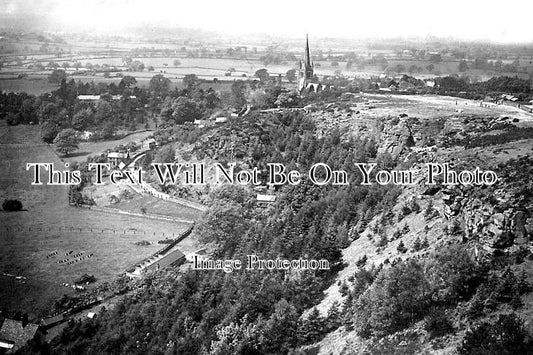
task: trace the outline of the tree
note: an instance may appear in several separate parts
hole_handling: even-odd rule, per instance
[[[196,74],[188,74],[184,76],[183,81],[184,86],[190,91],[193,91],[197,89],[200,83],[200,81]]]
[[[461,72],[465,72],[468,68],[468,66],[465,60],[461,60],[458,66],[458,70]]]
[[[56,137],[60,130],[60,129],[56,123],[50,121],[46,121],[42,123],[41,128],[41,137],[44,141],[48,143],[52,143]]]
[[[300,101],[298,93],[296,91],[293,91],[289,92],[283,92],[279,94],[274,104],[278,107],[293,107],[298,105]]]
[[[425,313],[430,294],[422,265],[412,260],[405,262],[401,262],[385,271],[381,271],[369,290],[359,297],[356,303],[356,318],[354,324],[361,336],[375,335],[380,336],[393,333],[409,326],[423,317]]]
[[[62,81],[62,80],[66,80],[66,74],[65,70],[61,69],[54,69],[50,75],[49,74],[48,81],[51,83],[55,83],[59,85]]]
[[[331,66],[334,67],[338,67],[339,65],[340,64],[336,61],[332,61],[334,62],[331,62]]]
[[[186,122],[193,122],[201,117],[202,112],[200,107],[197,102],[193,100],[186,97],[179,97],[173,101],[172,101],[170,113],[170,117],[178,124],[182,124]],[[163,115],[163,109],[162,112]]]
[[[133,86],[137,84],[137,79],[136,81],[135,77],[129,75],[125,75],[121,80],[119,85],[122,86],[129,88],[133,85]]]
[[[242,108],[245,104],[246,106],[246,86],[245,82],[238,80],[240,81],[236,81],[231,85],[231,89],[233,105],[236,108]]]
[[[151,90],[157,94],[160,94],[168,92],[170,85],[171,81],[163,75],[161,74],[155,74],[151,79],[149,85],[150,90]]]
[[[73,129],[65,129],[60,132],[59,133],[54,140],[54,144],[57,150],[66,155],[79,148],[78,147],[79,140],[77,136],[77,132]]]
[[[432,72],[435,68],[434,64],[428,64],[430,65],[426,66],[426,68],[428,72]]]
[[[267,70],[268,69],[263,68],[258,70],[257,70],[254,75],[258,78],[263,82],[269,79],[269,74]]]
[[[135,60],[129,65],[129,69],[132,71],[136,72],[140,72],[144,70],[145,66],[141,61],[137,60]]]
[[[19,200],[13,199],[7,199],[3,201],[2,205],[2,209],[6,211],[18,211],[22,210],[22,204]]]
[[[531,340],[528,340],[528,332],[524,326],[524,322],[515,314],[500,314],[497,321],[492,324],[486,321],[479,324],[473,329],[468,330],[461,345],[457,349],[459,354],[472,354],[479,355],[484,354],[493,355],[530,354],[531,346]]]
[[[170,145],[163,146],[156,155],[155,161],[158,163],[174,163],[175,161],[175,150],[171,143]]]
[[[100,132],[100,136],[105,139],[111,138],[113,137],[115,133],[115,129],[113,123],[109,121],[106,121],[103,126]]]
[[[289,69],[286,73],[286,77],[289,82],[292,83],[296,78],[296,70],[294,69]]]

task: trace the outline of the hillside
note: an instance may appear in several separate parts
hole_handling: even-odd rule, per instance
[[[267,186],[214,185],[212,180],[202,187],[162,186],[170,195],[190,194],[205,202],[209,208],[195,228],[200,242],[209,247],[211,260],[245,260],[250,253],[266,260],[283,259],[326,259],[330,270],[216,270],[172,269],[155,274],[115,308],[90,321],[74,323],[49,344],[55,352],[100,353],[196,353],[217,354],[276,353],[366,354],[459,353],[527,354],[531,347],[533,260],[532,254],[533,202],[531,193],[532,143],[531,116],[520,109],[503,106],[485,107],[474,101],[431,96],[396,96],[356,94],[336,100],[317,100],[304,108],[255,111],[222,124],[202,128],[174,125],[162,126],[154,135],[158,141],[169,142],[154,154],[155,162],[169,152],[180,161],[236,163],[236,172],[258,166],[263,183],[267,164],[275,161],[303,172],[319,161],[347,172],[351,184],[343,186],[319,186],[304,177],[299,185],[281,185],[269,190],[276,201],[262,204],[256,198]],[[492,170],[498,178],[492,185],[449,185],[439,176],[435,185],[427,185],[426,163],[448,164],[454,171]],[[377,164],[376,171],[413,170],[413,184],[364,184],[357,163]],[[156,328],[157,337],[149,336]],[[369,177],[375,182],[375,172]]]

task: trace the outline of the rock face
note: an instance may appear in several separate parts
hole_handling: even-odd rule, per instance
[[[383,128],[381,132],[380,139],[381,143],[378,150],[378,153],[383,153],[387,152],[391,154],[393,158],[395,158],[401,155],[407,147],[414,145],[415,141],[411,126],[405,117],[400,119],[393,119],[393,122],[390,121],[383,125]]]
[[[514,245],[523,245],[529,242],[533,236],[533,219],[531,213],[531,209],[527,210],[523,210],[518,207],[513,207],[513,199],[508,193],[501,197],[498,206],[476,197],[468,197],[468,189],[462,188],[445,189],[442,193],[442,198],[445,205],[445,216],[450,219],[458,217],[463,219],[465,228],[465,236],[467,240],[478,240],[485,248],[494,249],[503,249],[511,247]]]

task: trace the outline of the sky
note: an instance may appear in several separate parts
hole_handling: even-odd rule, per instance
[[[299,37],[308,32],[317,37],[367,38],[414,37],[451,37],[467,40],[485,40],[504,43],[516,43],[533,42],[531,23],[533,19],[533,0],[520,0],[509,2],[490,0],[447,0],[443,1],[419,0],[375,0],[371,1],[323,0],[319,1],[269,0],[258,1],[250,0],[87,0],[0,0],[0,28],[2,20],[35,26],[49,26],[49,30],[90,31],[100,34],[127,34],[123,31],[130,26],[156,25],[213,30],[234,35],[255,33]]]

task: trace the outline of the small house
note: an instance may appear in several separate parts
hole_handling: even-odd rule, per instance
[[[116,167],[117,166],[122,162],[129,159],[129,152],[127,153],[115,152],[112,152],[108,153],[107,158],[108,163],[110,163],[112,168]]]

